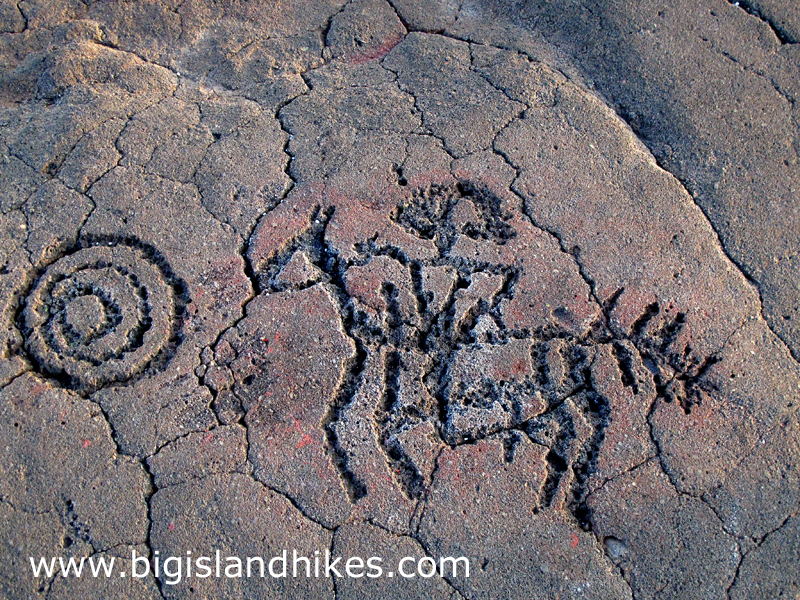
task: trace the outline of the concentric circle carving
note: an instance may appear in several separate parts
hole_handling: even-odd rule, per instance
[[[71,388],[90,393],[108,384],[127,381],[150,367],[157,368],[164,363],[177,343],[184,303],[184,287],[153,248],[145,244],[128,240],[111,240],[80,247],[64,255],[43,270],[26,298],[21,320],[25,337],[25,347],[42,372],[62,380]]]

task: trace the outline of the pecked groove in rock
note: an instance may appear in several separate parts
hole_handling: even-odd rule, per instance
[[[434,556],[469,554],[476,576],[421,593],[483,598],[516,585],[535,597],[614,597],[748,594],[774,547],[792,540],[797,462],[779,453],[796,442],[797,366],[760,317],[760,297],[730,262],[697,205],[603,102],[560,72],[500,46],[523,44],[528,53],[545,48],[533,35],[497,40],[505,21],[481,3],[417,3],[358,0],[348,3],[307,3],[302,19],[290,9],[148,3],[124,12],[111,3],[66,6],[60,16],[40,3],[24,3],[24,24],[9,10],[8,39],[37,52],[13,58],[1,97],[18,103],[2,116],[2,283],[5,296],[2,365],[3,393],[47,397],[39,405],[13,409],[46,421],[49,403],[76,402],[75,431],[106,420],[115,458],[113,491],[145,469],[141,500],[124,504],[138,516],[146,506],[146,535],[128,518],[125,535],[103,542],[102,511],[82,494],[83,475],[65,475],[31,492],[32,507],[16,487],[0,503],[12,521],[30,513],[32,531],[50,548],[66,530],[77,552],[105,553],[136,545],[166,553],[218,543],[234,552],[254,551],[253,530],[273,548],[297,530],[307,551],[357,547],[367,541]],[[336,582],[257,589],[246,582],[207,582],[202,594],[358,596],[360,586]],[[708,44],[790,103],[790,89],[715,36]],[[112,592],[49,580],[32,593],[88,595]],[[191,583],[170,587],[162,576],[152,594],[179,598],[192,594]],[[775,471],[785,479],[765,501],[758,493],[762,475]],[[674,548],[700,557],[699,539],[707,541],[706,559],[682,564]],[[23,468],[31,448],[17,443],[8,464]],[[110,241],[112,246],[92,251],[86,239]],[[75,368],[50,347],[91,366]],[[514,551],[518,545],[538,548],[534,556]]]

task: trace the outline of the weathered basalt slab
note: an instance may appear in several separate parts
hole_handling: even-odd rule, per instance
[[[369,0],[257,4],[190,1],[179,3],[0,2],[0,416],[3,435],[0,511],[9,543],[0,553],[0,588],[7,597],[212,597],[657,598],[737,598],[796,593],[799,369],[789,349],[795,347],[791,284],[780,290],[776,274],[792,272],[790,189],[763,195],[773,211],[746,224],[735,201],[775,187],[750,174],[796,178],[792,152],[793,12],[774,2],[748,2],[746,8],[709,2],[630,17],[627,6],[507,6],[499,0],[461,3]],[[266,555],[293,546],[304,553],[382,553],[384,560],[468,556],[472,576],[417,581],[217,578],[169,584],[165,573],[134,582],[25,577],[25,555],[112,556],[130,571],[130,553]],[[691,105],[684,138],[663,133],[672,110],[652,108],[653,126],[631,106],[609,105],[577,73],[588,58],[569,49],[626,21],[624,36],[652,66],[653,41],[672,31],[693,53],[700,43],[674,32],[682,9],[704,34],[702,51],[718,77],[736,77],[756,105],[729,110],[719,101],[706,129]],[[753,152],[726,153],[711,131],[739,131]],[[541,32],[566,20],[576,39],[556,49]],[[643,66],[613,64],[609,74],[642,73]],[[739,127],[763,105],[758,127]],[[750,49],[730,42],[760,32]],[[762,232],[758,242],[744,242],[744,231]],[[636,74],[622,96],[643,86]],[[720,114],[730,115],[731,128],[718,128]],[[585,31],[599,17],[599,33]]]

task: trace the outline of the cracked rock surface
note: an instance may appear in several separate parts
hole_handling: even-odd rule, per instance
[[[507,3],[502,0],[382,0],[253,2],[28,0],[0,3],[0,529],[0,596],[11,598],[659,598],[794,598],[800,591],[800,328],[797,107],[800,16],[792,2],[707,0],[666,5],[600,1]],[[306,556],[381,557],[386,572],[408,555],[418,564],[465,556],[471,576],[419,577],[175,577],[166,568],[132,579],[133,555],[154,564],[171,556],[277,556],[284,550]],[[29,557],[115,558],[113,577],[32,575]]]

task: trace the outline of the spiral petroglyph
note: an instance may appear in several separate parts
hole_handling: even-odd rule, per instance
[[[70,388],[89,394],[110,383],[125,382],[168,356],[178,337],[184,303],[183,287],[154,249],[148,245],[129,240],[105,240],[85,243],[44,268],[27,296],[21,318],[26,350],[42,372],[63,381]]]

